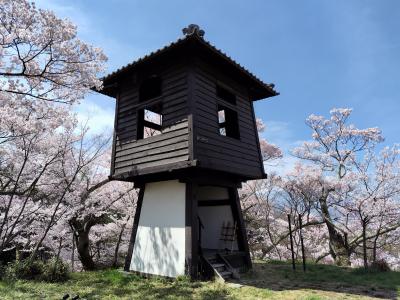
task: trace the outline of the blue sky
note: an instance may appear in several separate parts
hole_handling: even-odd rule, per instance
[[[36,2],[39,7],[52,9],[60,16],[69,18],[78,25],[79,35],[83,40],[102,48],[109,58],[108,71],[112,71],[180,37],[182,28],[191,23],[197,23],[206,31],[205,38],[264,80],[275,84],[280,96],[255,103],[256,115],[267,123],[266,137],[286,152],[300,141],[310,139],[310,132],[303,121],[310,113],[327,115],[332,107],[349,107],[354,109],[352,120],[355,125],[361,128],[377,126],[381,128],[386,138],[385,145],[400,142],[400,35],[400,1],[394,0],[352,0],[330,0],[218,1],[214,0],[198,1],[160,1],[148,0],[144,1],[112,0],[107,1],[41,0]],[[94,131],[112,127],[114,105],[113,100],[104,96],[92,94],[88,96],[77,110],[81,118],[91,117],[90,124]]]

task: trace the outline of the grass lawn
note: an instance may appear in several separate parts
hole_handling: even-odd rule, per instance
[[[172,281],[163,279],[144,279],[131,274],[127,275],[118,270],[110,270],[94,272],[74,273],[67,282],[60,284],[26,281],[8,282],[0,281],[0,299],[61,299],[67,293],[72,296],[79,295],[81,299],[298,299],[307,300],[330,299],[373,299],[377,298],[394,299],[400,299],[400,272],[374,273],[367,273],[358,270],[322,265],[310,265],[306,275],[300,270],[293,274],[290,264],[274,262],[267,263],[256,262],[252,271],[244,275],[240,281],[222,284],[214,282],[191,282],[185,278]]]

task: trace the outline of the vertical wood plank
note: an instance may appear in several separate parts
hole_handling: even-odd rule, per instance
[[[262,174],[265,174],[264,166],[263,162],[263,158],[260,145],[259,137],[257,128],[256,119],[254,108],[254,104],[252,103],[250,103],[251,108],[252,112],[252,116],[254,129],[256,136],[256,141],[258,149],[259,156],[260,162],[260,166]]]
[[[231,202],[232,213],[235,220],[237,221],[238,227],[237,237],[239,250],[245,252],[246,258],[246,263],[248,268],[251,268],[252,266],[249,249],[247,235],[242,213],[238,191],[236,188],[229,188],[229,195]]]
[[[194,160],[195,158],[195,147],[194,143],[195,137],[193,120],[193,116],[191,113],[188,117],[188,146],[189,160]]]
[[[198,279],[198,265],[199,261],[198,257],[199,253],[199,247],[198,216],[197,191],[197,184],[189,180],[186,184],[186,203],[185,208],[186,212],[185,221],[185,230],[186,234],[185,239],[186,273],[193,279]]]
[[[119,106],[120,92],[118,92],[116,99],[115,106],[114,123],[114,127],[112,145],[111,164],[110,170],[110,174],[111,178],[114,174],[115,172],[115,166],[116,146],[116,135],[118,124]]]
[[[188,109],[188,118],[189,140],[189,159],[193,161],[196,157],[196,140],[197,132],[195,124],[196,120],[195,114],[196,112],[195,86],[195,78],[194,63],[193,58],[188,60],[188,70],[187,74],[188,82],[187,81],[188,87],[188,95],[187,99]]]

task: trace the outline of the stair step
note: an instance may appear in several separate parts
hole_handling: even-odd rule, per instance
[[[232,276],[232,272],[228,271],[223,271],[225,272],[220,272],[220,274],[224,279],[227,278],[231,277]]]
[[[206,257],[208,256],[204,257],[208,260],[215,260],[218,259],[214,256],[210,256]]]
[[[213,268],[216,268],[225,267],[225,264],[221,263],[214,263],[212,264],[211,264]]]
[[[220,273],[228,270],[227,269],[224,265],[223,267],[219,267],[215,268],[214,269]]]

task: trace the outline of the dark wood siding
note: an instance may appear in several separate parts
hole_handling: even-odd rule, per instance
[[[121,86],[118,99],[115,129],[115,151],[113,159],[114,169],[111,174],[116,175],[135,170],[140,172],[142,169],[165,165],[188,160],[188,131],[188,109],[187,105],[188,91],[187,68],[181,64],[181,66],[174,64],[157,73],[162,78],[162,96],[158,98],[144,102],[139,102],[138,84],[136,78],[140,78],[141,74],[134,74],[126,79]],[[137,128],[137,110],[162,101],[163,128],[162,133],[163,134],[139,140],[136,140]]]
[[[248,94],[246,88],[240,84],[231,80],[226,76],[211,66],[206,64],[202,61],[198,61],[195,65],[194,70],[194,88],[193,95],[195,98],[194,123],[196,127],[196,157],[199,161],[201,166],[218,170],[239,174],[256,178],[260,178],[263,174],[263,166],[260,157],[257,134],[255,130],[255,122],[252,109],[252,102],[248,98]],[[240,140],[220,135],[219,130],[217,110],[218,103],[237,111],[240,135]],[[216,93],[217,82],[233,89],[236,96],[236,105],[225,102],[217,98]]]
[[[119,89],[115,129],[115,142],[112,175],[137,176],[169,170],[173,166],[185,167],[194,165],[184,163],[190,160],[197,160],[199,167],[230,173],[239,178],[261,178],[263,174],[263,167],[260,155],[257,135],[252,105],[245,84],[233,80],[228,74],[224,74],[218,68],[207,63],[203,60],[172,62],[168,65],[158,65],[124,77]],[[138,111],[162,101],[163,129],[161,135],[137,140],[137,121]],[[220,135],[217,111],[219,105],[237,111],[240,139]],[[139,102],[139,84],[142,79],[153,74],[160,76],[162,81],[162,96],[145,102]],[[225,102],[216,96],[216,89],[217,83],[233,90],[236,97],[236,104]]]

